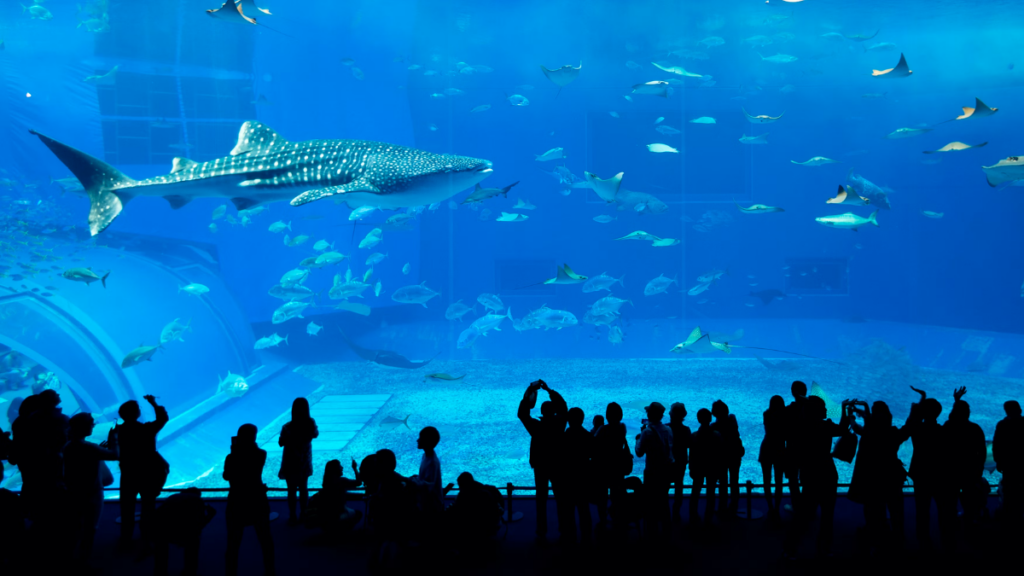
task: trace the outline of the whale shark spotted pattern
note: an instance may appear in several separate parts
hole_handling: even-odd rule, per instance
[[[406,208],[439,202],[483,180],[492,173],[491,162],[474,158],[429,152],[385,143],[356,140],[317,140],[290,142],[259,122],[247,121],[241,127],[237,143],[228,156],[202,163],[175,157],[171,173],[139,181],[133,180],[106,163],[39,133],[32,131],[77,177],[91,201],[89,226],[92,236],[100,233],[118,216],[128,200],[136,196],[157,196],[165,198],[175,210],[200,197],[229,197],[239,211],[264,203],[290,199],[293,207],[338,194],[350,207],[373,206],[384,209]]]

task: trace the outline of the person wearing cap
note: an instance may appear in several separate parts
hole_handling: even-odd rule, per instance
[[[641,433],[636,435],[635,450],[637,457],[646,457],[644,473],[645,527],[645,534],[652,538],[659,537],[663,532],[666,537],[670,519],[668,494],[673,462],[672,430],[661,422],[666,408],[658,402],[653,402],[646,407],[647,421],[642,427]]]
[[[672,504],[673,520],[678,522],[681,518],[682,496],[682,490],[688,459],[688,450],[691,434],[690,428],[683,423],[687,413],[685,405],[679,402],[675,402],[669,408],[669,427],[672,433],[672,453],[673,461],[670,481],[674,483],[674,496]]]

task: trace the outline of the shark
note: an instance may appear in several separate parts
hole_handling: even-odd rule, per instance
[[[237,142],[228,156],[201,163],[184,158],[174,158],[170,174],[136,181],[98,159],[40,133],[32,131],[78,179],[91,203],[88,221],[91,235],[98,235],[115,220],[129,200],[137,196],[157,196],[166,199],[175,210],[200,197],[228,197],[238,210],[287,199],[293,207],[331,196],[353,208],[369,206],[385,209],[409,208],[444,201],[460,191],[474,186],[492,173],[491,161],[468,157],[434,153],[386,143],[358,140],[315,140],[291,142],[260,122],[248,121],[241,125]]]

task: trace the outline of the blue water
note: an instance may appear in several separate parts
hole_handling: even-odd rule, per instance
[[[3,352],[0,428],[9,429],[8,405],[43,385],[60,388],[66,414],[85,409],[109,427],[121,402],[154,392],[177,418],[162,439],[183,484],[216,467],[227,450],[227,433],[248,418],[262,428],[270,445],[293,396],[391,395],[357,424],[364,428],[334,436],[346,457],[390,445],[410,474],[415,467],[415,427],[441,422],[455,432],[446,462],[454,468],[486,467],[489,482],[530,481],[524,459],[488,460],[474,431],[491,422],[509,435],[524,434],[514,418],[514,401],[532,378],[543,377],[593,414],[609,401],[634,399],[601,377],[620,363],[628,384],[630,363],[658,360],[634,386],[700,405],[714,388],[689,355],[669,352],[697,327],[733,350],[702,355],[699,362],[722,360],[724,379],[739,383],[732,396],[750,448],[758,442],[760,410],[794,378],[817,379],[830,396],[886,399],[899,419],[909,408],[906,381],[934,387],[970,382],[975,415],[990,437],[1004,401],[1018,393],[1024,373],[1024,249],[1018,224],[1024,201],[1013,181],[990,187],[982,168],[1021,153],[1021,3],[913,2],[646,2],[261,2],[255,25],[210,18],[218,0],[156,3],[48,0],[27,10],[12,1],[0,7],[0,348]],[[480,185],[512,190],[477,204],[462,204],[472,190],[458,190],[433,205],[378,211],[352,222],[350,207],[326,198],[296,208],[281,200],[244,219],[229,199],[246,196],[239,186],[173,209],[161,198],[135,197],[103,232],[89,236],[89,198],[75,188],[73,175],[29,129],[90,154],[137,180],[168,174],[175,156],[205,162],[228,156],[248,120],[256,120],[291,142],[319,139],[367,140],[490,161],[494,170]],[[271,322],[282,301],[267,294],[323,240],[348,259],[311,272],[302,284],[318,295],[299,319]],[[462,349],[457,343],[484,308],[476,300],[482,293],[497,294],[515,322],[544,306],[574,315],[559,329],[517,330],[509,320]],[[629,302],[600,326],[584,321],[590,306],[609,291],[584,292],[581,284],[544,285],[565,263],[580,276],[623,278],[610,293]],[[362,299],[369,315],[339,309],[329,291],[348,270],[360,281],[374,252],[387,256],[369,271]],[[139,345],[153,346],[174,318],[190,328],[140,366],[121,368],[122,358]],[[415,370],[375,365],[352,351],[339,329],[358,347],[434,362]],[[623,172],[619,193],[610,204],[585,186],[585,171],[604,179]],[[814,219],[851,212],[865,219],[876,211],[877,226],[864,222],[856,232],[823,226]],[[438,294],[422,305],[395,302],[397,289],[422,284]],[[825,203],[842,184],[870,198],[866,207]],[[561,88],[544,76],[541,68],[580,67],[577,78]],[[86,284],[61,276],[67,269],[88,267],[108,280]],[[445,320],[446,309],[457,300],[475,308],[462,322]],[[978,98],[997,113],[954,121]],[[913,74],[900,78],[871,75],[896,66],[902,54]],[[489,415],[484,405],[505,392],[513,407]],[[645,296],[645,286],[659,276],[675,281],[662,293]],[[422,380],[433,371],[472,375],[451,383]],[[633,90],[651,81],[669,81],[662,97]],[[771,371],[754,356],[794,363],[792,372]],[[255,341],[275,333],[288,341],[256,351]],[[369,250],[357,245],[376,227],[384,240]],[[665,247],[648,240],[616,240],[638,230],[662,239]],[[751,215],[740,210],[757,203],[785,210]],[[413,412],[409,430],[381,424]],[[954,141],[976,148],[928,155]],[[210,289],[198,297],[178,289],[192,282]],[[885,138],[901,127],[922,131],[911,138]],[[767,124],[750,123],[743,113],[782,118]],[[440,401],[427,409],[422,393],[433,386]],[[534,158],[558,147],[564,157],[546,162]],[[506,368],[511,361],[537,368],[531,375]],[[795,165],[818,156],[836,161],[819,166]],[[403,227],[385,222],[400,213],[413,215]],[[764,146],[739,142],[766,133]],[[284,237],[309,239],[289,248]]]

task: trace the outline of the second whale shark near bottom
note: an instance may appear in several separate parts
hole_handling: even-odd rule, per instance
[[[163,196],[175,210],[200,197],[228,197],[239,210],[286,199],[294,206],[337,195],[351,207],[372,206],[384,209],[406,208],[440,202],[482,181],[492,173],[492,162],[482,159],[430,152],[379,142],[356,140],[315,140],[291,142],[257,121],[246,121],[241,127],[237,143],[228,156],[202,163],[175,157],[170,174],[136,181],[104,162],[47,136],[32,131],[73,173],[90,199],[89,228],[92,235],[100,234],[118,216],[127,202],[135,196]]]

